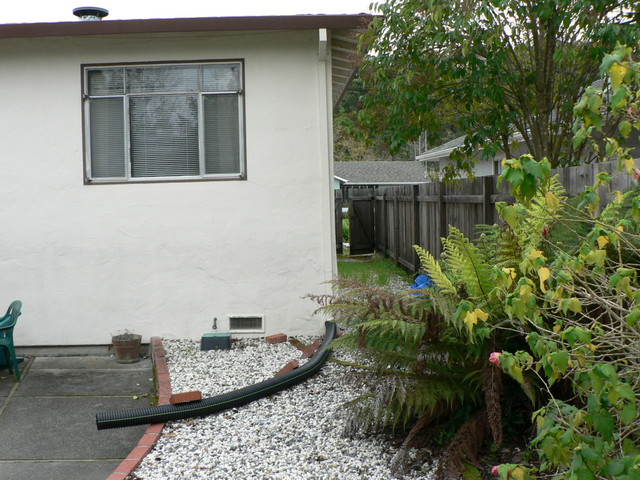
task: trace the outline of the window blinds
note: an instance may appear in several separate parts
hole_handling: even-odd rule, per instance
[[[90,177],[96,179],[127,178],[190,177],[239,175],[243,173],[242,150],[241,63],[216,63],[210,64],[122,66],[112,67],[90,67],[87,72],[89,152],[90,156]]]

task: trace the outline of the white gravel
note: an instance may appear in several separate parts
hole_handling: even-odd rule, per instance
[[[342,435],[344,422],[342,405],[359,394],[355,389],[341,380],[348,368],[328,361],[319,374],[299,385],[241,407],[205,417],[172,422],[168,422],[160,439],[135,472],[135,478],[147,480],[196,479],[243,479],[341,479],[393,479],[389,466],[396,450],[387,437],[348,438]],[[288,343],[269,345],[262,339],[245,339],[233,343],[232,350],[200,351],[198,342],[181,340],[163,340],[174,393],[199,390],[207,397],[232,390],[270,378],[291,360],[296,359],[302,364],[300,351]],[[431,479],[430,467],[426,464],[421,471],[413,471],[403,477],[409,479]],[[305,344],[312,344],[313,338],[300,338]]]

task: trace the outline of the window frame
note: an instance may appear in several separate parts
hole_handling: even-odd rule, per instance
[[[244,58],[231,58],[229,59],[220,59],[177,61],[129,62],[81,64],[83,161],[84,185],[103,184],[126,184],[207,181],[247,180],[246,141],[245,71]],[[123,133],[125,165],[125,177],[92,177],[91,166],[91,123],[90,113],[91,97],[89,93],[89,72],[100,68],[129,67],[153,67],[189,65],[215,65],[234,64],[238,65],[240,69],[238,97],[238,125],[239,173],[221,174],[205,174],[203,169],[205,161],[204,152],[205,137],[204,128],[204,97],[208,95],[226,94],[230,92],[197,92],[198,100],[198,123],[199,135],[198,140],[200,175],[157,176],[151,177],[132,177],[131,145],[130,116],[129,97],[142,94],[102,95],[96,97],[103,98],[123,98],[124,129]]]

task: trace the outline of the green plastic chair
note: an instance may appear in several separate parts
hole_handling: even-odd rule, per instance
[[[0,318],[0,349],[4,352],[8,367],[10,372],[14,374],[19,382],[21,382],[21,377],[18,365],[18,360],[16,356],[13,338],[13,330],[21,313],[22,301],[16,300],[11,303],[4,317]]]

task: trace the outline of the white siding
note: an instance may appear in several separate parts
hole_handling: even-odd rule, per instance
[[[0,308],[15,298],[23,301],[23,313],[15,332],[17,345],[109,344],[110,334],[126,328],[142,334],[144,342],[151,336],[195,338],[210,330],[213,317],[218,317],[218,332],[227,330],[227,316],[263,315],[267,334],[282,332],[291,334],[323,332],[323,318],[313,317],[314,303],[301,297],[308,293],[327,293],[335,268],[329,197],[332,179],[327,156],[327,115],[323,68],[317,57],[317,31],[294,31],[112,37],[108,36],[0,40],[0,95],[2,99],[0,157],[0,227]],[[247,181],[186,182],[118,185],[83,185],[81,63],[245,59]]]

